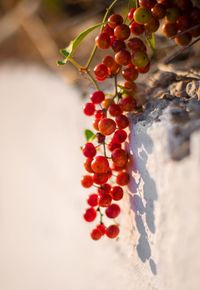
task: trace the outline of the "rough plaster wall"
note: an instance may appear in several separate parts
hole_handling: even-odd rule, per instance
[[[79,182],[82,172],[82,163],[80,151],[80,146],[83,142],[83,133],[82,106],[78,91],[68,86],[51,73],[36,67],[19,67],[14,64],[7,67],[1,67],[0,74],[0,290],[88,290],[133,289],[132,272],[128,266],[128,262],[115,242],[106,240],[95,243],[89,237],[89,227],[81,218],[86,205],[85,200],[87,192],[82,189]]]
[[[133,175],[136,181],[136,186],[133,179],[130,189],[132,196],[130,196],[131,212],[131,216],[134,221],[133,225],[134,233],[137,236],[133,252],[134,262],[140,283],[135,289],[190,290],[198,290],[200,281],[200,254],[199,250],[200,238],[199,230],[200,218],[200,181],[199,177],[200,167],[200,132],[198,131],[191,136],[190,147],[190,155],[179,161],[172,161],[169,152],[169,123],[166,117],[167,113],[164,113],[159,122],[141,121],[136,124],[132,123],[130,139],[130,147],[135,163],[133,167]]]
[[[81,115],[81,104],[78,92],[65,84],[48,72],[38,68],[26,67],[12,67],[2,67],[0,71],[0,219],[0,290],[7,290],[111,290],[199,290],[200,255],[199,251],[200,237],[199,233],[200,193],[199,175],[200,163],[200,134],[197,132],[192,135],[190,144],[191,154],[180,161],[172,161],[169,152],[167,119],[165,113],[159,122],[142,121],[132,124],[130,139],[130,149],[134,157],[135,162],[130,169],[136,182],[132,179],[129,192],[125,197],[122,220],[122,234],[119,243],[103,240],[95,243],[88,238],[89,227],[82,221],[81,214],[85,207],[85,193],[78,183],[82,172],[82,162],[79,145],[83,143],[81,133],[85,125]]]

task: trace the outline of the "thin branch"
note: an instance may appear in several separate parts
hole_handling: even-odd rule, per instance
[[[177,35],[172,36],[171,39],[173,39],[178,36],[184,35],[185,33],[190,32],[197,28],[200,28],[200,24],[198,24],[185,30],[176,34]]]
[[[163,63],[168,64],[178,56],[186,50],[192,46],[199,41],[200,41],[200,37],[199,37],[196,39],[188,45],[189,46],[184,47],[173,54],[173,55],[168,58],[167,59],[167,60]]]

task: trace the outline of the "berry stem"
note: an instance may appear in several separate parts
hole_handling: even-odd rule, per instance
[[[103,145],[104,151],[104,155],[107,159],[106,149],[106,145],[104,141]]]
[[[88,69],[94,57],[97,50],[97,48],[96,44],[93,48],[92,52],[90,56],[86,65],[86,69]]]
[[[98,84],[88,69],[85,70],[87,71],[85,71],[92,82],[98,91],[100,90],[100,88]]]
[[[103,222],[103,213],[101,212],[101,208],[99,206],[98,210],[100,215],[100,224],[104,223]]]
[[[182,53],[187,49],[189,48],[199,41],[200,41],[200,37],[197,38],[192,42],[188,45],[179,50],[167,59],[167,60],[163,63],[168,64],[172,61],[178,56]]]
[[[114,78],[115,86],[115,95],[113,99],[114,101],[114,98],[118,95],[117,82],[117,76],[116,74]]]
[[[68,60],[76,69],[81,70],[81,68],[82,68],[80,64],[76,62],[73,58],[69,58]]]
[[[114,5],[115,5],[118,0],[115,0],[106,10],[106,12],[102,21],[101,31],[103,27],[106,22],[107,19],[110,11]],[[86,69],[88,69],[94,57],[97,50],[97,46],[95,45],[89,58],[86,65]]]

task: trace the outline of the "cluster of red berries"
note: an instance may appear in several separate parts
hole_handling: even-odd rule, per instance
[[[196,37],[200,35],[200,9],[193,6],[191,0],[181,0],[177,1],[169,0],[139,0],[139,7],[130,9],[128,16],[129,24],[125,24],[122,16],[118,14],[113,14],[108,18],[108,22],[104,27],[101,32],[96,38],[96,44],[99,49],[107,49],[111,48],[114,52],[114,56],[111,54],[104,57],[101,63],[95,66],[94,73],[97,81],[103,81],[107,78],[117,74],[121,71],[122,75],[126,81],[124,84],[124,89],[131,91],[135,91],[135,86],[130,83],[137,79],[139,73],[145,73],[149,71],[150,65],[146,47],[140,36],[144,35],[148,37],[158,30],[160,26],[160,20],[165,20],[162,26],[162,30],[165,36],[170,37],[174,37],[175,42],[179,45],[188,45],[192,39],[192,37]],[[189,30],[189,32],[181,33]]]
[[[170,37],[175,35],[179,32],[183,31],[200,22],[200,9],[193,7],[191,0],[181,0],[177,1],[169,0],[139,0],[139,7],[130,9],[127,17],[128,25],[121,15],[117,14],[112,14],[101,30],[100,34],[96,38],[96,46],[102,50],[110,49],[110,53],[103,58],[102,62],[94,67],[94,74],[97,81],[101,82],[109,78],[114,78],[115,82],[115,93],[112,95],[107,94],[100,90],[93,92],[90,97],[90,101],[86,103],[83,110],[85,115],[94,117],[93,126],[96,131],[94,142],[89,141],[82,147],[82,151],[85,158],[84,167],[87,172],[82,178],[81,182],[83,187],[88,188],[93,188],[94,190],[88,197],[87,201],[88,207],[84,215],[85,222],[93,222],[99,216],[98,223],[91,233],[92,240],[98,240],[104,235],[110,238],[116,238],[119,234],[119,225],[115,222],[108,226],[105,225],[105,219],[115,220],[119,215],[121,210],[118,203],[123,197],[124,192],[123,187],[129,183],[129,176],[126,169],[130,159],[124,145],[127,138],[126,128],[129,126],[129,121],[125,113],[137,110],[137,104],[134,96],[137,90],[135,82],[139,74],[148,72],[150,65],[150,61],[147,52],[147,48],[144,42],[141,38],[142,35],[149,35],[157,31],[160,25],[160,20],[164,18],[164,23],[162,28],[165,34]],[[187,45],[191,40],[192,36],[197,36],[200,31],[196,29],[175,37],[176,44]],[[123,83],[118,85],[118,78],[120,75],[123,79]]]
[[[110,98],[106,97],[103,91],[95,91],[90,97],[90,102],[86,103],[83,110],[86,116],[94,116],[93,126],[97,132],[96,134],[95,143],[87,142],[82,149],[83,154],[86,158],[84,164],[85,170],[89,173],[83,176],[81,182],[83,187],[88,188],[94,187],[95,191],[88,196],[87,202],[89,206],[84,215],[84,219],[88,222],[94,221],[99,213],[100,221],[96,227],[91,233],[92,239],[97,240],[101,238],[104,234],[110,238],[116,238],[119,233],[119,228],[118,224],[111,224],[110,226],[106,227],[103,221],[103,216],[109,219],[115,219],[120,213],[120,206],[116,203],[123,198],[124,192],[122,187],[128,184],[129,180],[129,176],[126,169],[129,159],[128,154],[123,145],[127,138],[127,133],[125,129],[129,126],[129,120],[123,113],[134,110],[136,105],[132,96],[127,96],[123,99],[119,100],[118,94]],[[118,102],[115,101],[117,98]]]
[[[193,6],[192,1],[188,0],[180,0],[176,1],[168,0],[158,0],[159,4],[156,4],[151,10],[154,16],[160,18],[164,18],[164,23],[162,27],[162,30],[165,36],[170,37],[174,37],[175,42],[179,45],[184,46],[188,45],[192,41],[192,37],[196,37],[200,36],[200,9]]]

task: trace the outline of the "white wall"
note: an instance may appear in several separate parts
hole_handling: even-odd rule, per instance
[[[80,150],[83,140],[83,133],[82,106],[79,93],[74,89],[65,84],[51,73],[36,67],[19,66],[13,65],[0,68],[0,290],[77,290],[82,289],[87,290],[132,289],[130,280],[133,273],[127,274],[127,262],[116,251],[116,243],[103,241],[96,243],[89,238],[90,227],[82,219],[82,213],[86,205],[85,200],[88,192],[80,187],[79,182],[82,170],[82,162]]]

